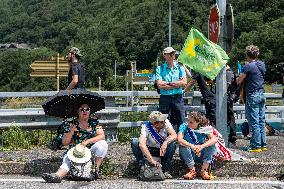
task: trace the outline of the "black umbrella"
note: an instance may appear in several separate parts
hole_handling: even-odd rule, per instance
[[[88,104],[91,110],[91,113],[93,113],[100,110],[105,108],[105,104],[104,99],[98,94],[97,93],[88,91],[84,89],[75,89],[71,90],[62,90],[60,91],[55,95],[49,98],[42,106],[46,115],[54,116],[57,117],[66,118],[77,117],[78,115],[77,111],[81,104]]]

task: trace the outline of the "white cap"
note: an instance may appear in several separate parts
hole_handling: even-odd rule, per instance
[[[170,47],[166,47],[163,51],[163,54],[169,54],[173,52],[177,52],[176,51],[174,48]]]

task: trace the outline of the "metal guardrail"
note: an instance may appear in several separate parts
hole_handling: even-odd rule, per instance
[[[15,123],[24,129],[55,129],[62,123],[62,119],[48,116],[45,115],[42,108],[27,108],[23,109],[0,109],[0,129],[6,129],[10,127],[13,122]],[[142,121],[134,122],[120,122],[120,112],[148,112],[157,110],[157,106],[143,106],[121,107],[108,107],[105,109],[95,113],[99,119],[101,124],[107,129],[106,136],[109,141],[117,141],[117,128],[123,128],[136,127],[140,126]],[[98,91],[96,92],[108,100],[108,98],[113,100],[117,97],[124,97],[126,98],[130,96],[143,97],[159,97],[156,91]],[[56,91],[47,91],[43,92],[0,92],[0,98],[9,98],[42,97],[49,97],[56,94]],[[266,106],[266,122],[273,122],[284,123],[284,106]],[[245,111],[245,106],[234,106],[234,110],[236,117],[236,123],[239,124],[245,121],[244,117]],[[194,91],[194,92],[184,94],[185,98],[194,98],[197,103],[192,104],[198,104],[201,100],[201,96],[200,92]],[[206,107],[202,106],[185,105],[186,112],[197,111],[204,112]],[[265,93],[266,98],[275,99],[280,99],[282,98],[281,94]]]

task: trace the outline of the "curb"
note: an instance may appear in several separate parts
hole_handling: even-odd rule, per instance
[[[250,160],[245,162],[217,162],[213,169],[213,175],[216,175],[218,177],[273,177],[281,172],[284,166],[284,162],[268,162],[264,163]],[[61,164],[61,161],[57,161],[53,162],[46,160],[40,160],[38,161],[24,162],[20,162],[4,161],[0,162],[0,174],[11,174],[26,175],[39,176],[45,172],[54,172],[58,169]],[[132,162],[130,162],[127,164],[125,163],[114,165],[114,170],[109,174],[108,172],[108,177],[128,177],[132,178],[137,176],[139,171],[139,167]],[[171,172],[173,177],[179,178],[184,174],[186,170],[184,165],[182,161],[175,159],[173,163]]]

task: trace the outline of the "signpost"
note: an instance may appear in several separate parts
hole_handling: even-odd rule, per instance
[[[69,66],[66,60],[64,60],[64,57],[60,57],[58,53],[56,57],[52,57],[51,61],[34,61],[30,66],[30,67],[32,70],[32,72],[30,74],[31,77],[56,77],[57,81],[57,91],[59,91],[59,81],[60,77],[66,77],[68,74]]]
[[[208,35],[209,40],[210,40],[215,43],[218,43],[220,34],[220,17],[218,7],[217,5],[213,5],[210,10],[210,14],[208,24]]]
[[[227,121],[227,96],[226,92],[227,90],[226,75],[226,71],[225,66],[218,75],[216,79],[216,127],[222,135],[226,144],[227,146],[228,144]],[[227,50],[225,44],[225,34],[226,22],[224,22],[224,18],[226,14],[226,4],[227,6],[226,0],[216,0],[217,6],[219,9],[219,15],[220,23],[219,21],[220,39],[219,38],[218,43],[227,53]]]

